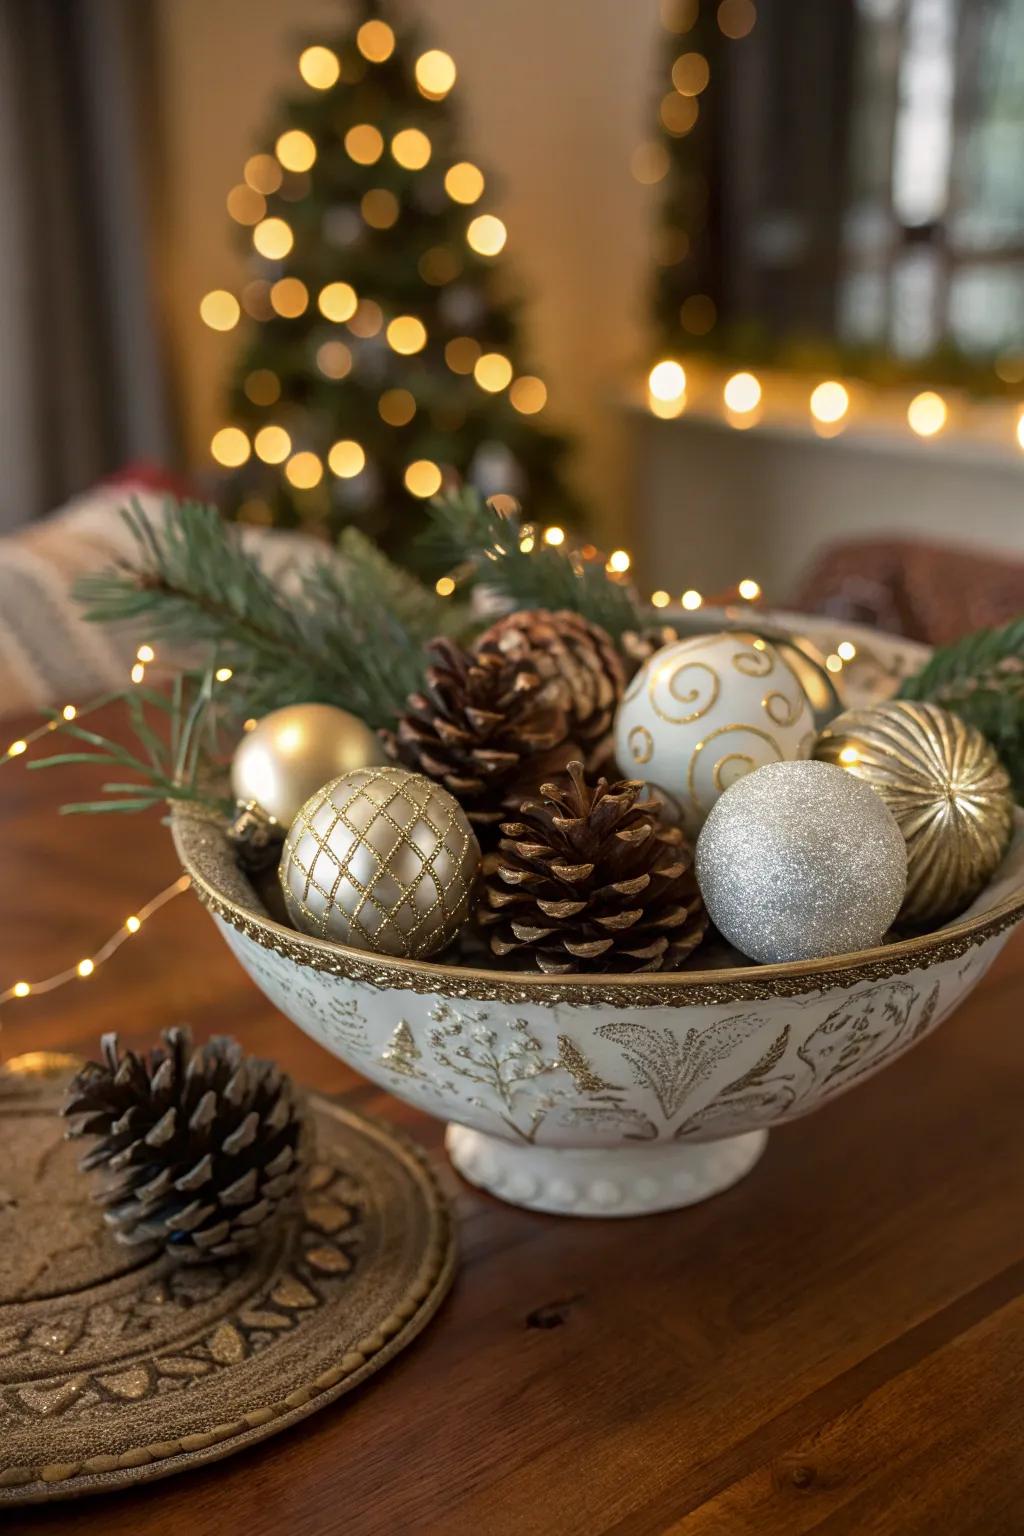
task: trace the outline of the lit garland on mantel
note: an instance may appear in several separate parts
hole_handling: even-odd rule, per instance
[[[851,426],[923,440],[936,439],[948,430],[972,444],[1024,448],[1024,409],[1011,391],[1024,381],[1024,353],[1019,348],[1000,354],[990,366],[970,368],[943,391],[906,382],[909,365],[899,368],[904,383],[882,382],[893,376],[893,359],[883,353],[872,361],[885,366],[878,379],[861,376],[856,359],[847,357],[846,377],[829,376],[828,367],[842,369],[842,360],[825,365],[817,379],[804,368],[787,369],[785,359],[772,369],[734,355],[732,348],[709,349],[720,318],[711,294],[691,291],[679,307],[678,324],[694,346],[675,349],[652,365],[647,378],[647,404],[652,414],[667,420],[680,416],[690,403],[741,431],[763,423],[791,426],[801,421],[822,438],[836,437]],[[755,0],[660,0],[661,26],[672,40],[674,54],[657,111],[661,137],[637,145],[630,165],[634,180],[653,188],[665,182],[673,166],[669,145],[688,137],[699,124],[705,130],[705,93],[712,84],[712,62],[719,38],[726,53],[753,33],[759,17]],[[655,263],[667,273],[691,254],[691,234],[675,217],[655,235]],[[688,398],[687,370],[702,371],[711,386]],[[699,47],[691,35],[706,18],[708,24]]]

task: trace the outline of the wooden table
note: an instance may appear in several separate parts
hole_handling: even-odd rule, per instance
[[[463,1266],[451,1297],[423,1336],[359,1393],[248,1453],[133,1493],[7,1514],[4,1530],[111,1536],[246,1536],[442,1532],[449,1536],[635,1536],[655,1532],[791,1536],[803,1532],[996,1536],[1024,1531],[1024,935],[1016,937],[965,1008],[915,1052],[815,1117],[773,1133],[765,1159],[741,1186],[691,1211],[628,1221],[577,1221],[524,1213],[464,1186],[444,1163],[440,1125],[362,1082],[276,1014],[243,974],[191,894],[178,899],[91,979],[2,1010],[4,1056],[42,1047],[92,1052],[101,1031],[115,1029],[136,1045],[175,1021],[191,1020],[198,1034],[229,1031],[305,1080],[403,1126],[429,1147],[459,1213]],[[177,871],[168,835],[154,818],[57,819],[56,805],[93,787],[91,770],[33,774],[14,762],[1,770],[0,990],[19,976],[40,977],[80,958]]]

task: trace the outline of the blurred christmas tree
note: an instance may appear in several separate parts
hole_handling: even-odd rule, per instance
[[[537,423],[548,399],[545,384],[520,365],[516,310],[501,271],[506,225],[488,208],[486,176],[460,153],[451,101],[457,66],[446,52],[426,47],[377,0],[356,0],[348,29],[306,48],[297,60],[301,87],[280,104],[272,153],[255,154],[245,164],[244,179],[228,196],[228,210],[251,238],[253,273],[238,297],[250,322],[229,396],[229,424],[212,439],[213,458],[231,470],[223,498],[228,511],[244,520],[319,527],[332,533],[353,522],[398,558],[408,558],[423,518],[416,501],[466,480],[485,493],[521,496],[536,519],[564,521],[571,502],[560,469],[566,443]],[[235,296],[219,290],[203,299],[202,317],[216,329],[231,329],[241,314]]]

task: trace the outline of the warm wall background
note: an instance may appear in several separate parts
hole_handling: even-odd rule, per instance
[[[466,157],[478,160],[500,186],[495,208],[509,225],[508,253],[527,298],[526,321],[533,363],[550,385],[549,414],[581,439],[575,465],[578,486],[593,499],[599,525],[608,537],[627,536],[633,471],[622,401],[630,371],[645,360],[645,292],[654,191],[630,177],[630,152],[649,133],[659,38],[657,0],[464,0],[420,0],[415,9],[430,40],[451,53],[460,73],[453,97],[463,114]],[[236,285],[242,267],[223,201],[248,155],[265,144],[278,90],[294,82],[299,47],[317,39],[318,26],[335,23],[342,0],[157,0],[162,103],[167,143],[166,236],[169,254],[165,275],[186,447],[194,466],[208,464],[208,440],[219,423],[218,390],[230,358],[234,338],[210,332],[199,322],[197,306],[205,290]]]

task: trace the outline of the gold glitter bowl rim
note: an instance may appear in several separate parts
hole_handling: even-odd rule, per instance
[[[427,995],[552,1006],[705,1005],[799,995],[907,973],[962,955],[1017,924],[1024,916],[1024,810],[1015,809],[1013,842],[991,883],[998,883],[1010,868],[1014,879],[1009,893],[989,907],[983,890],[967,913],[935,930],[848,954],[806,961],[672,972],[560,975],[476,967],[380,955],[332,941],[307,936],[271,918],[238,866],[222,822],[180,807],[171,815],[172,834],[181,863],[204,907],[264,948],[319,972],[364,982],[383,990],[412,991]]]

